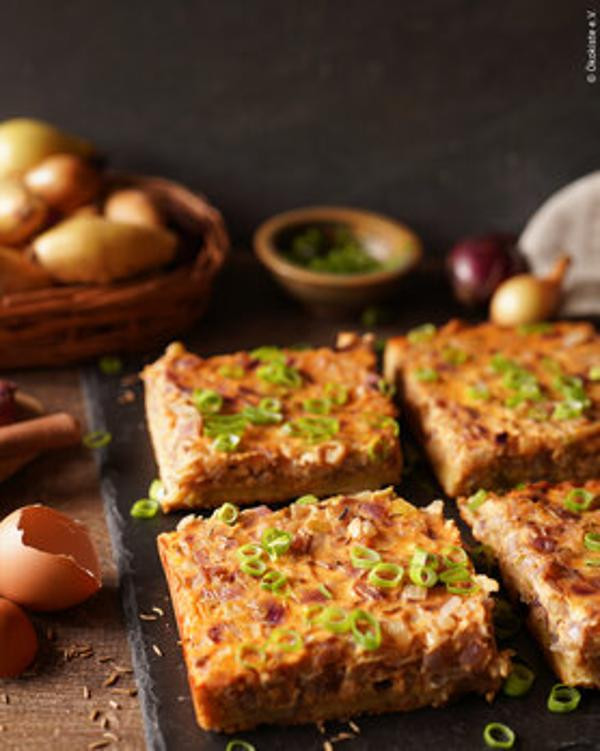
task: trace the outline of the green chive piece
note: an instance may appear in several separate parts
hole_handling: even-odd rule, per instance
[[[326,398],[311,398],[303,401],[303,407],[305,411],[314,414],[320,414],[327,415],[331,411],[332,403],[330,399]]]
[[[600,381],[600,366],[591,366],[588,372],[588,377],[590,381],[596,382]]]
[[[92,431],[83,436],[82,442],[85,447],[91,449],[96,449],[106,447],[111,441],[113,436],[109,432],[101,430],[95,430],[97,431]]]
[[[324,606],[318,603],[314,603],[305,606],[304,611],[305,621],[310,624],[317,620],[320,615],[324,610]]]
[[[307,494],[300,497],[294,502],[298,505],[312,505],[316,504],[320,501],[316,496],[311,494]]]
[[[332,599],[333,595],[329,589],[322,583],[320,583],[318,587],[319,593],[320,591],[322,595],[328,599]]]
[[[255,578],[259,578],[263,576],[267,570],[267,565],[262,559],[257,558],[255,559],[247,559],[240,564],[240,569],[242,572]]]
[[[459,582],[471,581],[471,575],[469,570],[463,565],[459,564],[455,564],[442,572],[439,576],[440,581],[445,584],[453,584]]]
[[[548,333],[552,331],[554,327],[551,323],[547,322],[536,322],[538,323],[522,324],[517,327],[518,333],[522,335],[535,334]]]
[[[258,543],[247,543],[237,548],[236,553],[237,558],[242,562],[252,560],[262,559],[264,556],[264,550]]]
[[[588,558],[584,560],[584,565],[590,567],[600,567],[600,558]]]
[[[434,337],[437,331],[436,326],[431,323],[425,323],[410,330],[407,334],[408,341],[412,344],[417,344],[429,341]]]
[[[339,383],[332,382],[325,384],[324,391],[326,395],[332,403],[338,406],[343,406],[348,402],[349,396],[349,389],[344,385]]]
[[[286,355],[279,347],[273,346],[261,346],[249,352],[251,358],[265,362],[271,362],[273,361],[284,362]]]
[[[104,375],[116,375],[122,372],[123,366],[121,359],[119,357],[107,355],[100,358],[98,363],[99,368]]]
[[[468,387],[466,391],[468,398],[474,400],[488,401],[491,396],[489,388],[484,384],[475,384],[475,385]]]
[[[510,672],[503,685],[503,693],[507,696],[517,698],[523,696],[529,692],[535,679],[535,673],[528,667],[521,663],[514,663]]]
[[[483,504],[488,498],[488,493],[485,489],[480,489],[469,498],[467,504],[467,508],[472,512],[476,512]]]
[[[501,598],[497,598],[494,604],[493,621],[496,637],[500,640],[504,640],[516,635],[519,631],[521,627],[521,620],[518,615],[512,607],[509,602]]]
[[[214,439],[211,445],[214,450],[221,452],[229,453],[234,452],[241,440],[240,436],[234,433],[229,434],[220,434]]]
[[[390,448],[382,436],[376,436],[371,439],[367,445],[367,455],[370,460],[374,462],[377,462],[385,460],[389,454]]]
[[[355,609],[349,614],[350,629],[356,643],[364,649],[371,651],[379,648],[382,641],[381,628],[377,619],[369,613],[361,609]]]
[[[465,566],[469,562],[469,557],[466,551],[462,547],[455,545],[450,545],[445,547],[442,553],[442,560],[445,566],[450,567],[457,565],[461,565]]]
[[[589,405],[581,401],[571,400],[565,400],[555,405],[552,415],[552,419],[561,420],[566,420],[575,419],[582,416],[585,410]]]
[[[242,414],[211,414],[203,416],[203,433],[211,438],[215,438],[221,435],[237,435],[241,437],[245,430],[247,423],[246,417]]]
[[[516,736],[513,730],[508,726],[502,723],[497,722],[493,722],[486,725],[483,732],[483,739],[485,743],[489,748],[500,749],[512,749],[516,740]]]
[[[449,593],[463,596],[467,596],[476,593],[479,589],[479,585],[470,578],[468,580],[464,581],[446,582],[446,589]]]
[[[418,381],[423,382],[436,382],[439,378],[439,374],[435,369],[431,368],[420,368],[415,371],[415,376]]]
[[[513,370],[521,370],[521,366],[517,363],[507,358],[499,353],[495,353],[490,360],[490,365],[493,371],[501,374]]]
[[[458,366],[466,362],[469,356],[465,351],[455,347],[445,347],[442,351],[441,355],[444,362],[454,366]]]
[[[256,751],[255,746],[248,742],[240,739],[234,739],[229,741],[224,751]]]
[[[266,553],[273,559],[275,559],[285,554],[289,549],[293,538],[291,534],[287,531],[275,528],[268,528],[264,530],[261,539],[261,544]]]
[[[257,369],[256,374],[262,380],[272,384],[289,388],[299,388],[302,384],[302,377],[299,371],[291,366],[287,366],[284,362],[277,360],[271,360]]]
[[[417,586],[425,588],[432,588],[438,582],[438,576],[435,570],[429,566],[413,566],[411,565],[409,569],[409,576],[412,582]]]
[[[574,711],[579,705],[581,698],[581,693],[575,687],[559,683],[553,686],[547,700],[547,706],[548,710],[554,713],[568,713]]]
[[[265,425],[276,424],[282,422],[283,418],[282,414],[278,411],[271,411],[260,407],[248,406],[244,408],[243,413],[242,413],[251,425]]]
[[[227,502],[214,511],[213,517],[222,522],[232,527],[236,522],[239,516],[239,510],[237,506],[231,503]]]
[[[600,551],[600,533],[593,532],[589,532],[584,535],[584,544],[587,549],[595,552]]]
[[[335,605],[331,605],[323,609],[317,617],[316,622],[328,630],[334,633],[345,633],[349,631],[351,627],[350,616],[345,610]]]
[[[223,405],[223,398],[217,391],[210,389],[195,389],[192,393],[192,399],[197,410],[202,414],[215,414],[219,412]]]
[[[267,656],[264,648],[251,642],[246,642],[239,646],[236,652],[236,656],[239,662],[245,667],[251,669],[256,669],[262,666],[266,662]]]
[[[264,410],[268,412],[281,412],[282,408],[282,404],[281,400],[275,397],[265,397],[260,400],[259,405],[259,409]]]
[[[303,642],[302,638],[298,632],[292,629],[277,628],[272,631],[268,644],[273,647],[281,651],[288,653],[296,652],[302,650]]]
[[[287,577],[284,573],[273,570],[269,570],[262,576],[260,587],[265,590],[276,592],[283,588],[287,581]]]
[[[133,504],[130,510],[130,515],[135,518],[142,519],[150,519],[156,516],[159,510],[160,506],[159,502],[153,499],[145,498],[137,501]]]
[[[381,415],[374,418],[375,419],[370,420],[370,424],[374,427],[380,429],[384,429],[391,428],[394,437],[398,437],[400,433],[400,427],[398,421],[392,417],[388,415]]]
[[[321,417],[305,416],[289,422],[284,425],[283,429],[285,433],[294,437],[302,438],[313,444],[329,440],[339,432],[339,422],[336,418],[330,417]]]
[[[165,488],[163,482],[159,478],[155,478],[151,483],[148,490],[148,497],[152,500],[157,501],[161,501],[165,494]]]
[[[352,564],[355,568],[362,569],[370,569],[380,562],[381,558],[380,554],[376,551],[368,547],[360,545],[356,545],[351,548],[350,557]]]
[[[245,369],[240,365],[234,363],[222,365],[218,370],[218,372],[222,377],[231,379],[238,380],[244,377],[245,373]]]
[[[566,509],[575,513],[580,513],[589,510],[591,505],[595,499],[595,497],[593,493],[583,488],[572,488],[564,499],[564,506]]]
[[[385,562],[379,562],[370,571],[367,579],[368,583],[380,588],[393,588],[399,586],[403,578],[404,572],[404,568],[398,564]]]
[[[440,561],[437,554],[427,551],[420,547],[416,547],[409,563],[411,567],[419,568],[426,565],[436,571],[440,568]]]

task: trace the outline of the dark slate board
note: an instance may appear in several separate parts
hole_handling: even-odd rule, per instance
[[[90,426],[112,432],[113,442],[98,453],[102,482],[102,491],[120,577],[123,604],[130,638],[149,748],[158,751],[215,751],[225,749],[227,736],[202,732],[195,724],[175,622],[155,546],[156,534],[175,527],[182,513],[145,521],[134,520],[128,515],[132,502],[144,495],[156,471],[144,422],[141,384],[135,384],[136,400],[124,406],[116,401],[123,388],[119,377],[108,377],[89,367],[84,376]],[[549,689],[555,681],[532,639],[523,632],[515,643],[520,653],[534,668],[538,676],[531,695],[524,699],[497,698],[491,706],[480,697],[466,697],[448,708],[357,719],[362,734],[343,745],[357,751],[380,749],[415,751],[434,749],[457,751],[483,748],[482,730],[489,721],[505,722],[519,734],[517,748],[529,751],[589,751],[600,748],[600,697],[587,691],[576,714],[564,716],[550,714],[544,706]],[[282,298],[248,259],[240,259],[220,282],[212,312],[195,333],[184,339],[189,346],[204,355],[262,344],[331,343],[338,328],[357,327],[357,321],[330,322],[316,321]],[[391,321],[378,332],[385,336],[426,320],[441,322],[456,312],[439,280],[413,278],[390,312]],[[313,726],[264,728],[241,735],[262,751],[305,751],[322,748],[324,739],[349,728],[346,724],[328,723],[325,737]],[[442,495],[429,474],[418,469],[398,489],[408,497],[424,503]],[[157,352],[144,357],[125,360],[125,373],[134,373]],[[139,612],[149,613],[153,605],[164,609],[166,617],[150,622],[139,619]],[[157,644],[164,656],[156,656],[151,645]]]

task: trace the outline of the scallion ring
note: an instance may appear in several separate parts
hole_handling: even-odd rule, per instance
[[[503,693],[507,696],[517,698],[523,696],[528,693],[532,686],[535,679],[535,673],[528,667],[521,663],[514,663],[510,672],[503,685]]]
[[[256,370],[257,376],[262,380],[272,384],[289,388],[299,388],[302,384],[302,377],[299,371],[291,366],[287,366],[283,361],[273,360],[263,365]]]
[[[327,587],[327,586],[322,583],[320,583],[318,587],[319,592],[327,599],[332,599],[333,597],[332,593],[331,592]]]
[[[485,743],[489,748],[498,749],[509,749],[513,748],[516,738],[514,731],[508,726],[502,723],[497,722],[493,722],[486,725],[483,732],[483,739]]]
[[[86,448],[93,449],[103,448],[108,445],[112,439],[111,433],[103,430],[97,430],[86,433],[81,441]]]
[[[263,647],[247,641],[239,646],[236,652],[236,656],[238,660],[245,668],[256,669],[262,666],[266,661],[266,653]]]
[[[346,611],[339,607],[333,605],[324,608],[316,618],[316,622],[324,628],[334,633],[345,633],[349,631],[351,626],[349,615]]]
[[[193,389],[192,398],[195,408],[202,414],[215,414],[219,413],[223,405],[223,397],[219,393],[212,389]]]
[[[232,527],[236,522],[239,516],[239,510],[237,506],[231,503],[227,502],[218,507],[212,516],[220,521]]]
[[[305,411],[314,414],[320,414],[325,415],[329,414],[332,408],[332,403],[330,399],[326,398],[318,398],[310,398],[303,401],[303,407]]]
[[[223,377],[238,380],[244,377],[245,373],[245,369],[240,365],[235,364],[226,364],[220,367],[218,371],[219,375]]]
[[[568,713],[574,711],[579,705],[581,698],[581,693],[573,686],[562,684],[555,684],[552,688],[547,701],[547,706],[548,710],[554,713]]]
[[[462,547],[455,545],[449,545],[442,550],[442,561],[448,568],[458,564],[464,565],[468,563],[469,559],[467,552]]]
[[[355,568],[362,569],[371,569],[382,560],[378,552],[368,547],[360,545],[356,545],[351,548],[350,557],[352,564]]]
[[[427,566],[436,571],[439,569],[440,563],[439,557],[434,553],[428,551],[417,546],[412,556],[410,562],[410,566],[417,568],[424,566]]]
[[[264,557],[264,551],[262,547],[256,543],[247,543],[237,548],[236,553],[237,558],[241,561],[260,559]]]
[[[244,407],[243,414],[251,425],[267,425],[279,423],[283,421],[283,415],[279,412],[272,411],[253,406]]]
[[[252,350],[249,354],[252,359],[259,360],[262,362],[268,362],[277,361],[281,362],[285,361],[285,352],[275,346],[262,346]]]
[[[593,493],[583,488],[572,488],[564,499],[564,505],[566,509],[575,513],[580,513],[589,509],[595,497]]]
[[[281,651],[288,653],[296,652],[302,650],[303,642],[301,635],[296,631],[292,629],[278,628],[272,631],[268,644],[273,647]]]
[[[265,397],[260,400],[258,407],[262,410],[275,413],[281,412],[282,408],[282,404],[281,400],[275,397]]]
[[[325,385],[324,390],[326,396],[330,399],[332,403],[338,406],[343,406],[348,402],[349,394],[348,388],[344,385],[339,383],[330,382]]]
[[[285,433],[294,437],[302,438],[312,443],[318,443],[333,438],[339,431],[339,421],[333,417],[319,416],[304,416],[287,423],[282,427]]]
[[[276,592],[283,588],[287,582],[287,576],[281,572],[273,570],[268,570],[262,577],[260,587],[265,590]]]
[[[479,590],[479,585],[471,579],[469,579],[464,581],[458,580],[446,583],[446,590],[450,593],[464,596],[473,594]]]
[[[316,504],[320,501],[316,496],[311,494],[307,494],[300,497],[294,502],[298,505],[312,505]]]
[[[148,489],[148,497],[152,500],[157,501],[161,501],[165,494],[165,488],[163,483],[160,479],[156,478],[151,483]]]
[[[594,382],[600,381],[600,365],[596,366],[591,366],[588,372],[588,379]]]
[[[275,528],[268,528],[264,530],[261,539],[261,543],[263,548],[272,559],[278,558],[286,553],[289,549],[293,538],[291,534],[287,531]]]
[[[584,565],[590,567],[600,567],[600,558],[588,558],[584,560]]]
[[[241,436],[244,432],[247,424],[247,419],[242,413],[235,414],[211,414],[203,416],[203,434],[211,438],[215,438],[221,435],[228,434]]]
[[[137,500],[130,509],[130,515],[135,518],[142,519],[149,519],[155,517],[159,510],[160,506],[159,501],[148,498]]]
[[[368,583],[380,588],[393,588],[399,586],[402,580],[404,573],[404,568],[397,564],[389,562],[379,562],[370,571],[367,579]]]
[[[431,340],[435,335],[437,330],[435,325],[431,323],[425,323],[410,330],[407,334],[408,341],[412,344],[417,344]]]
[[[267,572],[267,566],[266,562],[259,558],[255,558],[253,559],[245,559],[240,565],[240,570],[244,573],[255,578],[260,578]]]
[[[240,739],[234,739],[229,741],[224,751],[256,751],[255,746],[248,742]]]
[[[356,643],[364,649],[371,651],[379,648],[382,640],[381,629],[380,625],[377,619],[369,613],[361,609],[355,609],[349,614],[350,629]]]
[[[417,586],[427,588],[431,588],[437,583],[438,579],[436,571],[429,566],[411,566],[409,569],[409,576],[412,582]]]
[[[600,551],[600,533],[589,532],[584,535],[584,544],[587,549],[595,552]]]
[[[234,452],[241,440],[241,436],[235,433],[225,434],[225,433],[217,436],[213,441],[211,445],[214,450],[221,452],[229,453]]]
[[[488,492],[483,489],[479,489],[477,492],[470,496],[467,503],[467,507],[469,511],[474,512],[478,510],[488,498]]]
[[[453,584],[457,582],[464,582],[471,579],[471,575],[468,569],[463,565],[459,564],[455,564],[442,572],[439,576],[440,581],[445,584]]]

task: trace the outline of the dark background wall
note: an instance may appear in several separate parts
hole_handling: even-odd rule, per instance
[[[2,0],[0,16],[0,118],[23,114],[43,117],[96,140],[118,166],[166,174],[205,191],[223,210],[236,239],[246,241],[257,221],[281,209],[318,202],[338,202],[378,209],[406,220],[422,233],[429,248],[440,251],[457,235],[488,228],[519,229],[535,206],[552,190],[600,165],[600,85],[585,82],[586,3],[575,0],[327,0],[171,0]]]

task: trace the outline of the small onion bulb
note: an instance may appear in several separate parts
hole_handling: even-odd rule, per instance
[[[509,278],[498,287],[492,298],[490,306],[490,319],[495,323],[502,326],[515,326],[540,322],[546,320],[554,314],[560,301],[562,282],[570,262],[569,257],[563,256],[557,262],[553,270],[547,277],[539,278],[529,274],[522,274]]]

